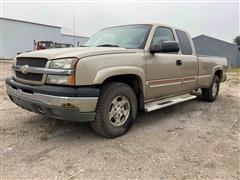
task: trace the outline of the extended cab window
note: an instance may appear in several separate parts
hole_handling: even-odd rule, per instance
[[[152,45],[161,45],[163,41],[172,41],[176,40],[174,38],[174,36],[171,29],[164,27],[158,27],[155,32],[152,40]]]
[[[180,47],[182,54],[187,55],[192,55],[192,49],[190,41],[186,32],[178,30],[176,30],[176,33],[179,41]]]

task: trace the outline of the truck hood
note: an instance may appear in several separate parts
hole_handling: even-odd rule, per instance
[[[111,47],[79,47],[77,48],[63,48],[53,49],[41,50],[23,53],[18,55],[17,57],[32,57],[41,58],[54,59],[72,57],[83,58],[83,57],[99,55],[111,54],[128,53],[135,53],[140,50],[134,49],[130,49]]]

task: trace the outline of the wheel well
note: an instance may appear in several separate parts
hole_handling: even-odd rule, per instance
[[[217,75],[219,77],[220,83],[222,80],[223,71],[221,70],[217,70],[214,75]]]
[[[135,93],[138,100],[138,105],[139,109],[144,110],[144,99],[143,88],[142,83],[140,78],[136,75],[128,74],[130,75],[118,75],[107,78],[103,83],[103,84],[111,82],[121,82],[127,84],[132,88]]]

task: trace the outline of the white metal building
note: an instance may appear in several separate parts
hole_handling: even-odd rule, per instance
[[[69,35],[61,33],[61,27],[42,24],[13,19],[3,18],[0,17],[0,59],[12,59],[18,53],[23,52],[30,51],[34,50],[34,41],[50,41],[60,43],[72,44],[78,46],[82,44],[88,40],[88,37],[78,36]],[[75,38],[75,43],[74,41]]]

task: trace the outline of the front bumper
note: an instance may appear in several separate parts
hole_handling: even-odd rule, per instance
[[[12,101],[19,106],[32,112],[38,113],[46,116],[52,118],[73,121],[86,122],[95,120],[95,111],[98,99],[99,89],[93,88],[75,88],[71,87],[51,86],[47,85],[37,86],[33,86],[20,83],[15,81],[11,78],[7,78],[5,82],[6,82],[7,93]]]

